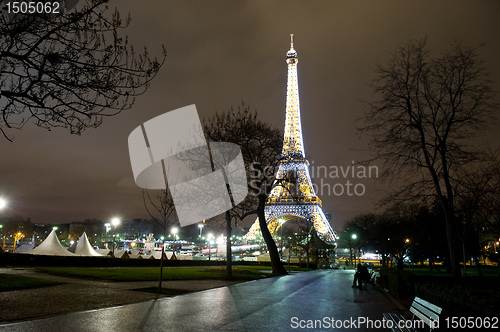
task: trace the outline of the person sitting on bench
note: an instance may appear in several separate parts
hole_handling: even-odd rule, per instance
[[[363,281],[367,282],[370,278],[370,275],[368,270],[367,267],[360,264],[358,264],[357,267],[357,272],[355,273],[352,287],[356,287],[356,283],[358,289],[362,289],[362,283]]]

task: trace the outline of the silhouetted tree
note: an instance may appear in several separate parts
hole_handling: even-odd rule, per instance
[[[465,142],[482,133],[491,121],[492,113],[496,106],[491,100],[494,95],[491,81],[487,79],[488,74],[477,54],[478,48],[465,46],[458,42],[454,42],[449,50],[438,57],[432,57],[426,46],[426,39],[410,41],[403,45],[399,49],[385,65],[379,64],[376,71],[379,77],[370,84],[380,98],[376,101],[369,103],[369,107],[362,119],[366,125],[358,130],[371,136],[370,148],[376,153],[374,159],[383,161],[383,178],[397,180],[404,179],[408,184],[393,195],[390,199],[421,199],[432,195],[436,196],[442,207],[446,223],[446,233],[452,276],[461,276],[456,253],[456,239],[454,233],[457,227],[455,216],[455,192],[460,189],[456,180],[458,169],[477,158],[477,151]]]
[[[239,205],[237,209],[233,209],[233,213],[237,213],[239,220],[256,213],[258,217],[261,231],[268,248],[273,269],[273,273],[283,275],[287,273],[281,262],[275,242],[267,226],[264,209],[266,201],[274,183],[274,175],[281,157],[282,137],[279,130],[257,119],[257,113],[250,111],[249,107],[243,104],[235,111],[232,107],[227,113],[217,114],[205,122],[204,131],[209,140],[235,143],[241,148],[249,182],[248,188],[249,194],[244,202]]]
[[[127,27],[130,22],[130,17],[123,21],[117,9],[112,14],[108,14],[107,0],[84,0],[73,9],[65,11],[63,6],[70,1],[57,1],[61,4],[60,13],[8,14],[4,8],[0,20],[0,131],[7,140],[13,140],[8,129],[20,129],[31,119],[36,125],[49,130],[53,127],[65,127],[73,134],[79,134],[86,128],[94,128],[100,125],[104,116],[112,116],[132,106],[135,97],[145,92],[165,60],[166,54],[163,48],[163,60],[151,59],[146,49],[141,54],[137,54],[126,38],[119,35],[119,30]],[[6,2],[2,2],[3,8]]]
[[[464,263],[464,276],[465,274],[465,262],[468,256],[474,259],[481,275],[479,260],[480,255],[486,256],[484,249],[490,242],[497,241],[500,235],[500,150],[492,151],[490,150],[485,154],[486,158],[481,164],[468,168],[461,173],[460,182],[465,189],[457,197],[457,212],[461,226],[458,230],[458,237],[461,242],[462,252]]]
[[[167,227],[175,222],[176,218],[174,202],[170,193],[168,190],[160,190],[157,194],[155,199],[152,198],[148,189],[143,189],[142,194],[145,208],[150,216],[162,229],[163,233],[161,253],[160,264],[160,272],[158,289],[158,293],[161,293],[162,283],[163,262],[163,258],[165,254],[165,246],[164,241],[166,237],[166,231]]]

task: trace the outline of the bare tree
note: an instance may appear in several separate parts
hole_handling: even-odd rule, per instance
[[[460,182],[465,189],[461,191],[457,197],[457,212],[459,216],[461,224],[459,238],[462,244],[462,252],[464,263],[466,260],[466,254],[469,254],[476,262],[479,274],[481,275],[479,257],[481,253],[485,255],[484,249],[489,243],[497,240],[500,236],[500,150],[493,151],[489,148],[485,155],[485,159],[482,163],[466,169],[461,173]],[[464,276],[465,274],[465,263],[464,265]]]
[[[267,226],[264,209],[266,201],[274,182],[274,175],[281,157],[282,137],[279,130],[257,119],[257,113],[250,111],[250,107],[243,104],[235,111],[232,107],[227,113],[217,114],[206,121],[204,130],[208,140],[229,142],[238,144],[241,148],[249,182],[249,194],[246,200],[232,211],[241,219],[253,214],[257,214],[262,234],[268,248],[274,273],[282,275],[287,273],[281,262],[275,242]],[[228,223],[232,219],[228,217]],[[227,229],[230,230],[230,224]]]
[[[163,229],[163,233],[160,263],[160,272],[158,289],[158,293],[161,293],[162,283],[163,262],[163,258],[165,254],[165,245],[164,241],[166,237],[166,230],[168,226],[174,223],[176,216],[174,203],[171,195],[168,190],[160,190],[157,194],[155,199],[152,198],[148,189],[143,189],[142,194],[145,208],[152,219]]]
[[[49,130],[53,127],[65,127],[73,134],[80,134],[84,129],[98,127],[106,116],[113,116],[133,105],[135,97],[145,92],[166,58],[166,52],[163,48],[163,60],[151,59],[146,49],[141,54],[137,54],[126,38],[119,35],[119,30],[126,28],[130,22],[130,17],[123,21],[117,9],[112,14],[108,14],[107,0],[86,0],[70,11],[63,11],[62,4],[59,13],[7,14],[5,1],[2,5],[4,13],[0,17],[0,131],[7,140],[12,141],[12,135],[7,132],[11,129],[20,129],[31,119],[36,125]]]
[[[491,233],[491,238],[500,238],[500,148],[493,151],[491,150],[487,151],[485,160],[480,167],[475,168],[463,176],[468,188],[466,199],[471,199],[474,204],[475,212],[475,218],[481,222],[481,227]]]
[[[457,227],[455,217],[455,194],[458,189],[457,173],[460,168],[478,157],[477,150],[468,145],[468,140],[483,132],[493,118],[493,110],[498,106],[490,101],[494,94],[491,81],[487,79],[488,74],[477,54],[478,48],[466,46],[457,41],[452,44],[450,49],[438,57],[431,57],[426,45],[426,39],[410,41],[403,45],[399,49],[385,65],[379,64],[376,71],[379,77],[370,84],[380,99],[368,104],[368,109],[362,119],[366,125],[358,130],[361,134],[370,134],[371,140],[369,146],[375,153],[374,159],[383,161],[385,179],[396,180],[404,179],[408,184],[394,194],[390,199],[421,199],[428,196],[437,196],[444,213],[446,225],[446,235],[452,271],[452,276],[461,276],[456,254],[454,233]]]

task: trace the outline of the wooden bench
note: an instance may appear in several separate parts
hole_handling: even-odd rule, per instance
[[[411,320],[406,319],[404,316],[392,313],[383,313],[384,318],[388,321],[392,321],[392,331],[398,331],[402,332],[411,331],[418,331],[415,327],[420,326],[415,323],[416,318],[420,319],[423,323],[421,326],[424,324],[429,326],[431,332],[433,328],[438,326],[437,322],[442,310],[443,309],[429,302],[417,297],[416,296],[410,308],[410,312],[414,315]]]

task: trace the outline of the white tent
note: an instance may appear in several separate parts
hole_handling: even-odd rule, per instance
[[[120,250],[115,248],[114,253],[115,257],[117,258],[121,258],[125,253],[126,252],[128,251],[126,250],[124,250],[120,249]]]
[[[105,256],[110,255],[111,249],[96,249],[96,253],[97,252],[103,256]]]
[[[156,259],[160,259],[161,257],[161,251],[153,251],[150,256],[154,257]],[[171,260],[174,253],[173,251],[164,251],[166,259]]]
[[[29,253],[35,246],[32,244],[22,244],[21,246],[17,248],[14,252],[17,253]]]
[[[85,232],[84,232],[78,241],[76,245],[74,253],[79,256],[99,256],[103,256],[95,250],[91,245],[89,241]]]
[[[53,230],[42,243],[38,246],[29,252],[29,254],[46,255],[71,256],[75,256],[61,245],[56,235],[55,230]]]
[[[137,250],[130,250],[129,253],[129,255],[131,259],[136,259],[138,258],[143,255],[139,253],[141,252]]]
[[[78,242],[79,241],[75,242],[68,248],[68,252],[69,251],[73,253],[75,253],[76,247],[78,243]]]
[[[13,252],[17,253],[29,253],[35,246],[35,236],[33,232],[32,240],[28,243],[24,243]]]

